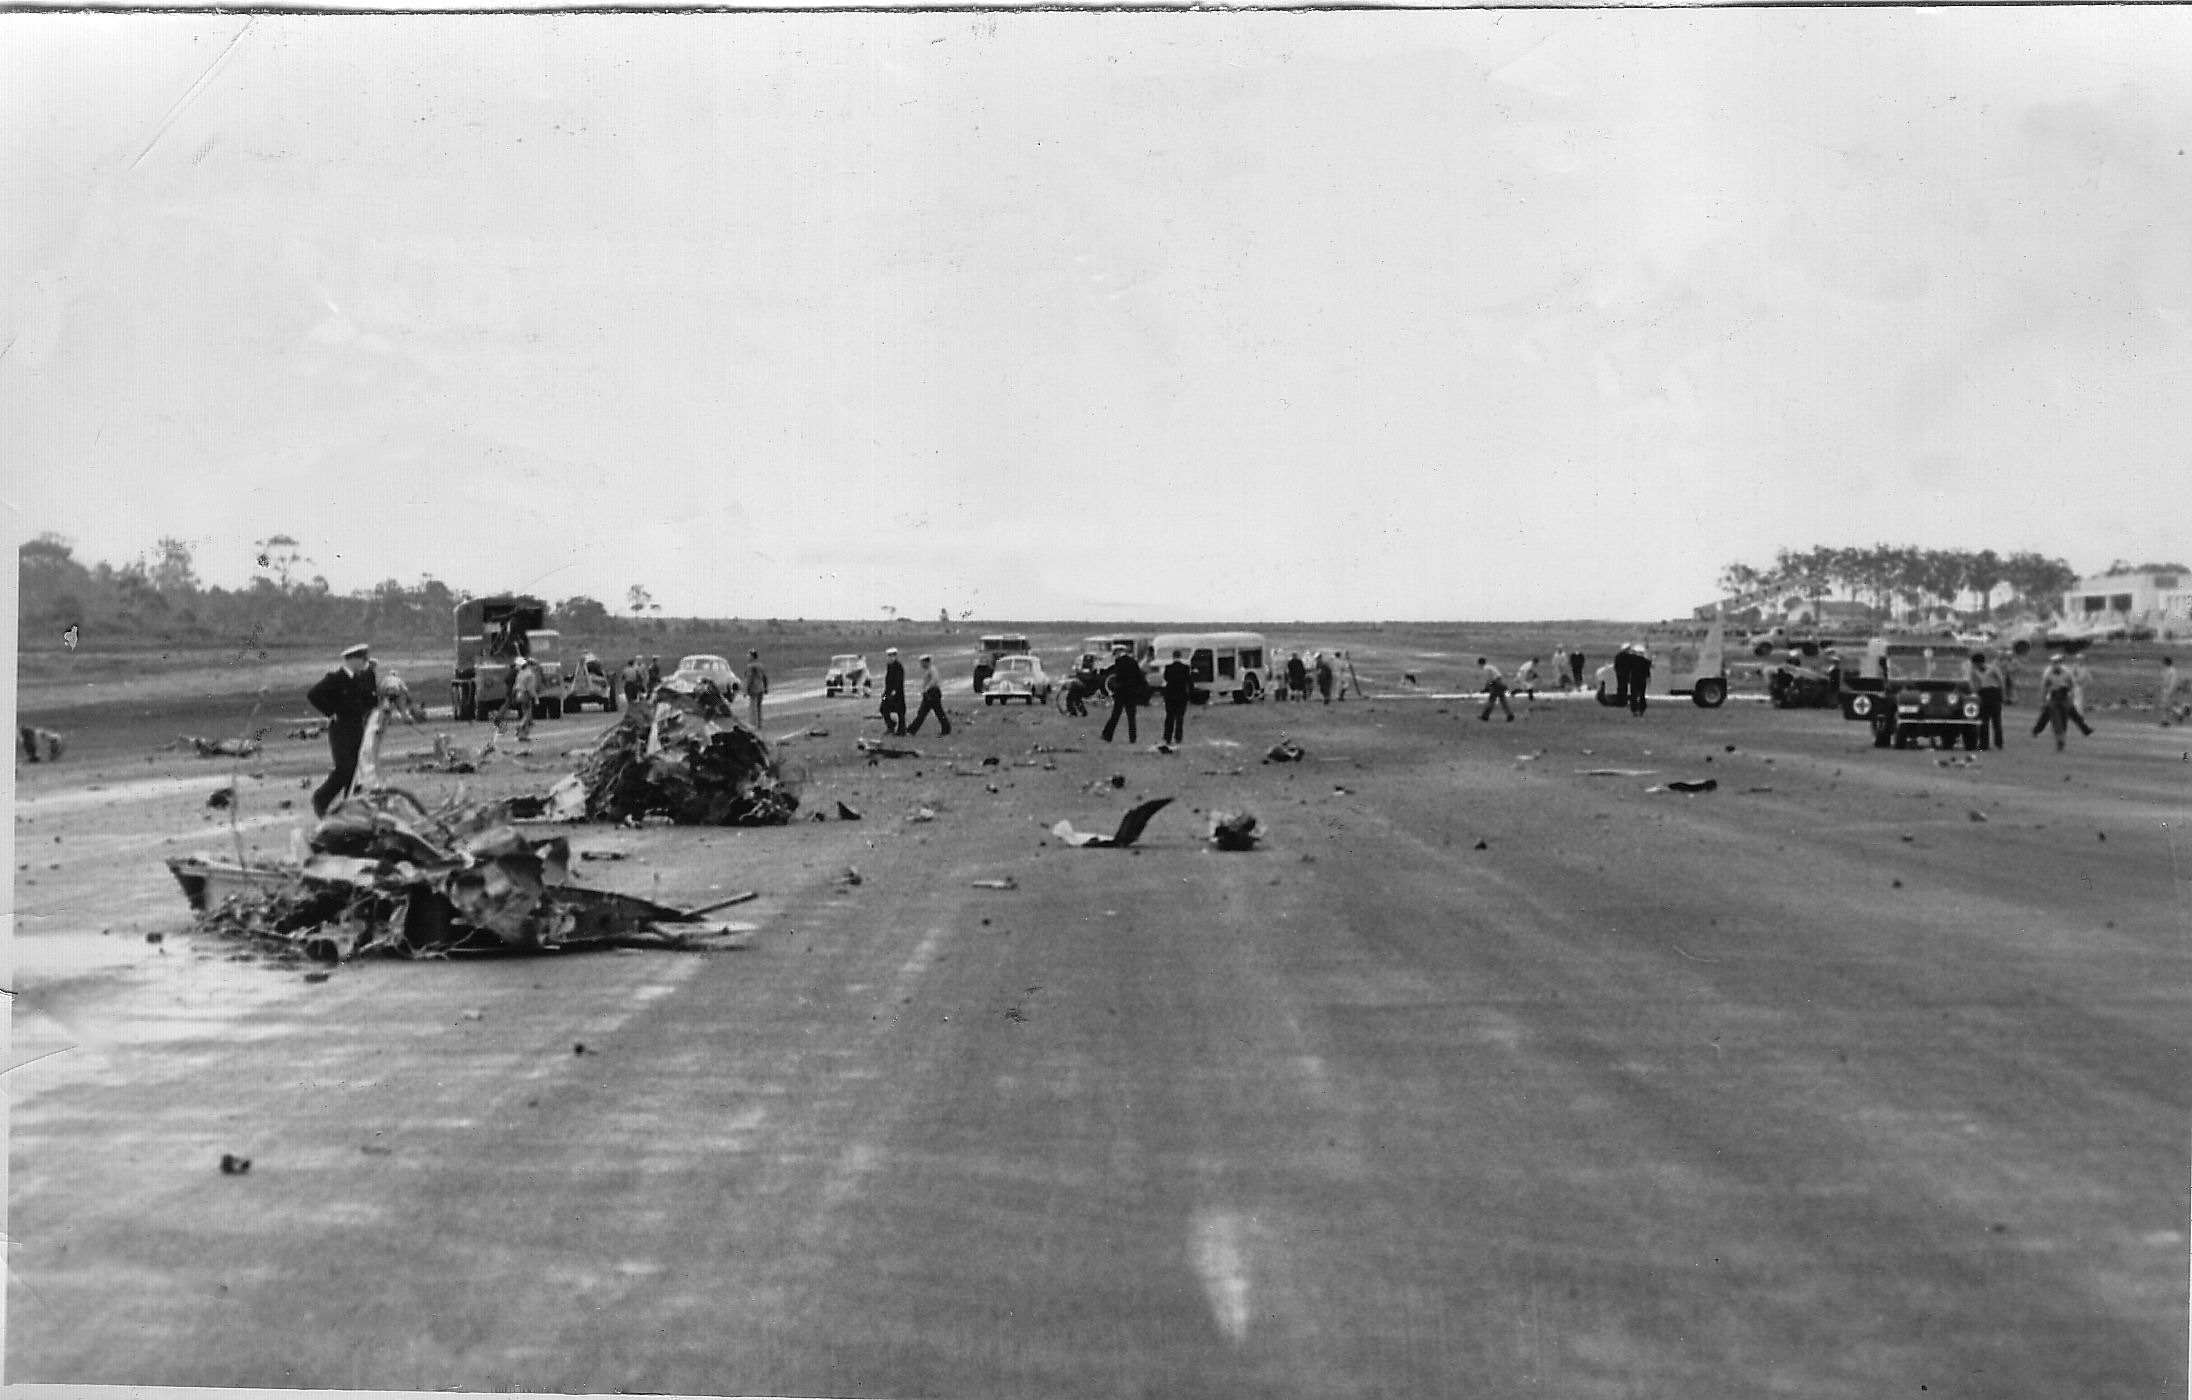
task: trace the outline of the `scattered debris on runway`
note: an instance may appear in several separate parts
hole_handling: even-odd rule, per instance
[[[1252,849],[1263,833],[1260,823],[1254,815],[1244,812],[1237,813],[1218,811],[1210,814],[1209,840],[1220,851],[1244,851]]]
[[[19,726],[19,739],[25,760],[31,763],[50,763],[59,761],[65,751],[66,741],[58,732],[34,726]]]
[[[1287,739],[1283,739],[1266,751],[1265,762],[1301,762],[1306,756],[1306,752],[1299,744]]]
[[[1645,789],[1646,793],[1673,792],[1689,794],[1709,793],[1717,790],[1719,784],[1717,779],[1708,778],[1700,780],[1672,780],[1663,785],[1654,785]]]
[[[971,882],[971,887],[981,889],[1003,891],[1017,890],[1018,886],[1016,881],[1010,876],[996,879],[979,879]]]
[[[197,736],[180,736],[171,747],[190,747],[200,758],[241,757],[257,756],[263,747],[257,738],[232,738],[215,740]]]
[[[781,825],[790,821],[799,799],[765,740],[734,718],[667,700],[655,705],[652,714],[633,708],[605,733],[574,776],[583,795],[582,810],[586,819],[625,822],[660,815],[682,825]],[[572,807],[572,788],[558,784],[558,815]]]
[[[1140,837],[1153,816],[1174,799],[1167,797],[1145,802],[1136,806],[1123,815],[1114,834],[1109,835],[1093,832],[1079,832],[1065,819],[1052,826],[1052,834],[1070,846],[1085,848],[1130,848]]]
[[[412,957],[476,951],[539,951],[586,946],[721,948],[753,928],[702,920],[699,913],[571,884],[568,842],[560,837],[538,842],[502,821],[499,803],[428,810],[407,794],[392,790],[357,797],[335,809],[311,835],[311,855],[299,866],[234,866],[194,857],[167,862],[205,930],[335,964],[367,952]]]

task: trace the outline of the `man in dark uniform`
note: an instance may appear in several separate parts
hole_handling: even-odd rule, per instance
[[[360,644],[343,651],[340,667],[329,672],[307,692],[307,702],[330,720],[327,732],[334,766],[330,776],[311,796],[315,816],[324,816],[329,807],[348,791],[354,779],[366,723],[378,703],[378,681],[366,645]]]
[[[1181,650],[1173,650],[1171,661],[1163,668],[1162,677],[1164,715],[1162,742],[1172,745],[1184,744],[1184,718],[1191,696],[1193,673]]]
[[[905,732],[906,722],[905,670],[900,660],[898,649],[893,647],[886,650],[887,662],[879,711],[885,722],[887,735],[901,735]]]
[[[1652,659],[1647,649],[1640,642],[1631,646],[1630,678],[1628,688],[1629,709],[1633,715],[1641,716],[1646,713],[1648,684],[1652,670]]]
[[[1146,682],[1139,665],[1125,647],[1117,647],[1109,672],[1111,687],[1112,711],[1101,734],[1105,742],[1112,742],[1120,720],[1124,715],[1130,743],[1139,742],[1136,727],[1136,710],[1143,701],[1142,689]]]

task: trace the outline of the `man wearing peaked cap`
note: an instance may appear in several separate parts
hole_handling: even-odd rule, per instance
[[[342,651],[340,666],[329,672],[307,692],[307,701],[330,721],[327,733],[333,761],[333,772],[312,795],[312,807],[316,816],[324,816],[333,803],[346,795],[354,779],[367,720],[378,703],[378,680],[370,659],[369,647],[361,642]]]
[[[906,728],[905,670],[896,647],[889,647],[885,653],[887,662],[879,711],[885,722],[887,735],[902,735]]]

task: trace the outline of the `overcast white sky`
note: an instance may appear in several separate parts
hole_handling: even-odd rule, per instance
[[[806,617],[952,612],[1008,618],[1494,618],[1671,616],[1708,597],[1720,565],[1808,544],[1894,542],[2049,551],[2081,568],[2192,551],[2192,11],[2128,7],[2086,10],[458,18],[8,17],[0,21],[0,505],[18,539],[53,529],[116,564],[178,534],[212,582],[242,583],[258,537],[289,532],[339,591],[393,577],[621,600],[639,582],[671,613]]]

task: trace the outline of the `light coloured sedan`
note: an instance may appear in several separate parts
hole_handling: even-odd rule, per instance
[[[1029,653],[1009,653],[997,656],[983,691],[984,704],[1002,703],[1012,699],[1023,699],[1032,704],[1047,703],[1052,690],[1052,682],[1045,672],[1038,657]]]
[[[742,691],[742,684],[730,661],[718,655],[696,654],[681,658],[676,669],[664,682],[665,686],[675,690],[688,691],[696,689],[703,680],[711,682],[724,697],[735,697]]]

